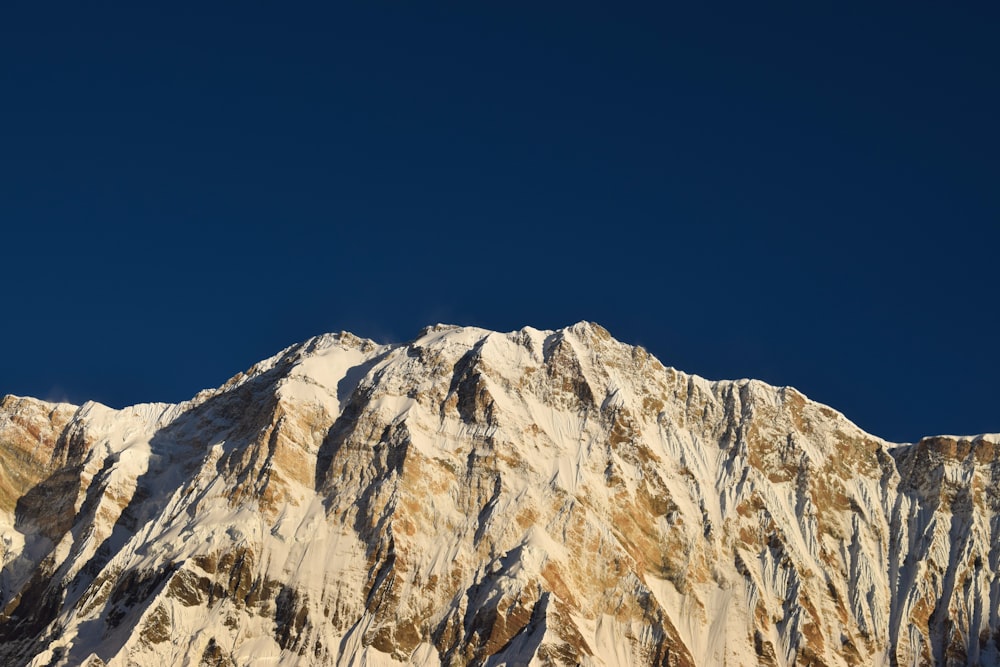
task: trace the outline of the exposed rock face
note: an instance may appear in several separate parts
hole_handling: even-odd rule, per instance
[[[620,665],[891,665],[1000,663],[1000,436],[928,438],[914,445],[893,445],[863,432],[841,415],[793,390],[752,381],[712,382],[665,367],[643,350],[616,342],[599,326],[583,323],[554,333],[529,329],[507,334],[439,325],[407,345],[383,346],[345,334],[319,337],[295,346],[183,405],[142,405],[117,411],[92,403],[79,407],[7,396],[0,405],[0,610],[0,663],[15,665],[243,664]]]

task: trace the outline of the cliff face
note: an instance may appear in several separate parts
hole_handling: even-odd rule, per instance
[[[323,336],[295,346],[182,405],[141,405],[117,411],[93,403],[78,407],[7,396],[0,405],[0,527],[3,539],[0,585],[0,664],[294,664],[881,665],[1000,663],[1000,548],[998,436],[928,438],[914,445],[893,445],[863,432],[841,415],[793,390],[752,381],[712,382],[665,367],[643,350],[619,343],[597,325],[583,323],[553,333],[527,329],[507,334],[457,327],[432,327],[408,345],[383,346],[346,334]]]

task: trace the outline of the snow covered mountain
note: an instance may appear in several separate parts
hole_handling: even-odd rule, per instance
[[[116,411],[92,402],[79,407],[8,396],[0,404],[0,665],[544,665],[891,665],[1000,663],[1000,436],[936,437],[903,446],[885,442],[796,391],[751,380],[712,382],[665,367],[641,348],[622,344],[597,325],[582,323],[554,332],[527,329],[505,334],[470,328],[434,326],[406,345],[380,345],[346,333],[322,336],[292,347],[181,405],[145,404]]]

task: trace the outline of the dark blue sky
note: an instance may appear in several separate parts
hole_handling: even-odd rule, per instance
[[[7,3],[0,11],[0,259],[4,298],[0,331],[0,392],[122,405],[149,400],[180,401],[286,346],[317,333],[344,329],[381,340],[407,340],[426,324],[439,321],[501,329],[560,327],[582,319],[598,321],[624,342],[643,344],[667,364],[712,378],[752,377],[796,386],[885,438],[908,441],[929,433],[1000,431],[1000,280],[996,264],[1000,227],[1000,19],[996,3],[962,7],[917,3],[848,9],[821,3],[690,8],[502,3],[265,5],[252,2],[152,9],[124,3]]]

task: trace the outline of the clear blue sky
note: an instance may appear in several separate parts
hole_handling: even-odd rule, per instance
[[[1000,431],[1000,280],[996,261],[1000,236],[1000,7],[995,3],[874,3],[713,4],[712,10],[622,3],[480,3],[164,4],[104,3],[5,3],[0,12],[0,264],[3,304],[0,332],[0,392],[122,405],[147,400],[180,401],[288,345],[320,332],[346,330],[381,340],[408,340],[425,324],[441,321],[507,330],[597,320],[623,341],[645,345],[666,364],[713,378],[753,377],[798,387],[879,435],[900,441],[940,432]]]

